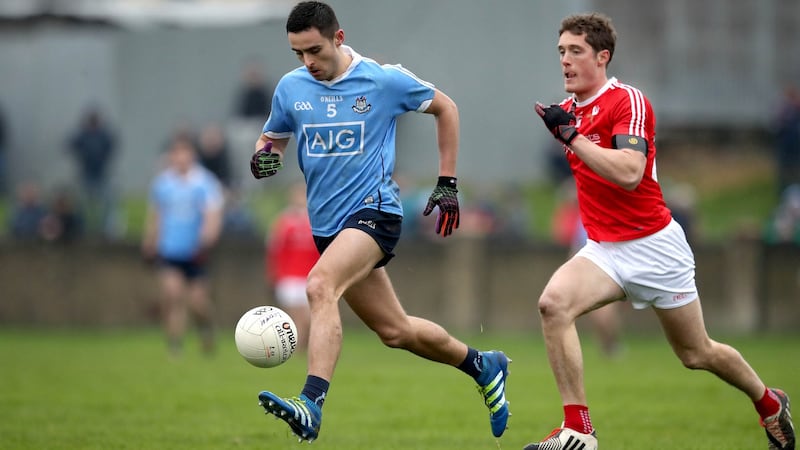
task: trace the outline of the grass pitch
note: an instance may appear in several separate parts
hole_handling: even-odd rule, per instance
[[[189,340],[184,357],[170,360],[158,330],[53,330],[20,328],[0,330],[0,449],[264,449],[287,448],[299,445],[284,423],[264,415],[257,403],[257,392],[266,388],[284,395],[297,395],[305,376],[304,355],[298,354],[278,368],[260,369],[250,366],[236,353],[231,331],[220,333],[218,353],[211,358],[201,355],[194,340]],[[542,437],[561,422],[561,408],[538,334],[460,336],[475,347],[504,349],[513,359],[507,392],[511,405],[510,428],[498,442],[491,436],[486,409],[471,380],[456,370],[422,360],[402,351],[385,348],[368,331],[345,329],[345,345],[325,408],[320,439],[312,444],[314,449],[519,449],[528,442]],[[759,449],[768,447],[750,400],[707,373],[684,370],[661,337],[626,336],[624,354],[616,360],[605,360],[587,336],[585,349],[587,389],[601,448],[614,450],[637,449]],[[739,349],[770,385],[779,386],[800,400],[800,336],[763,336],[726,340]]]

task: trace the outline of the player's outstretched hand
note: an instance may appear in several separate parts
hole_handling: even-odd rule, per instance
[[[252,175],[257,179],[273,176],[283,167],[280,154],[271,152],[272,146],[272,142],[268,141],[264,147],[256,151],[251,158],[250,166]]]
[[[445,237],[453,233],[453,229],[459,228],[459,205],[457,195],[456,178],[440,176],[423,212],[423,216],[427,216],[433,211],[434,207],[439,206],[439,211],[435,226],[436,233]]]
[[[553,104],[546,106],[536,101],[535,110],[542,119],[546,127],[558,140],[567,145],[569,145],[579,134],[575,126],[576,120],[574,113],[566,111],[557,104]]]

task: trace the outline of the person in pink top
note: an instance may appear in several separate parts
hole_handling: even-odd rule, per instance
[[[299,183],[290,187],[288,194],[288,205],[277,217],[266,240],[265,261],[265,277],[272,287],[277,304],[291,316],[298,328],[298,348],[305,349],[307,344],[310,315],[306,291],[307,277],[309,272],[320,257],[312,236],[310,221],[306,208],[305,185]]]
[[[628,300],[635,309],[649,308],[654,311],[674,352],[687,368],[708,371],[744,393],[752,400],[767,434],[770,449],[795,449],[795,438],[787,395],[778,389],[768,388],[738,351],[728,345],[713,341],[707,333],[695,280],[695,260],[683,229],[673,218],[665,203],[656,173],[655,118],[650,102],[640,90],[606,74],[614,53],[616,33],[610,19],[601,13],[571,15],[561,22],[557,47],[565,90],[571,95],[560,103],[547,106],[537,102],[535,109],[547,128],[562,145],[576,182],[580,215],[588,237],[586,244],[554,273],[541,294],[538,305],[548,358],[562,402],[564,413],[564,423],[543,440],[526,446],[525,450],[597,449],[597,436],[592,424],[585,391],[581,346],[575,324],[576,318],[612,302]]]

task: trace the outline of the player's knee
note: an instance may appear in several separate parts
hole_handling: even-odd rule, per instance
[[[554,289],[546,288],[538,300],[538,310],[542,320],[546,321],[563,320],[567,315],[568,309],[566,308],[567,304],[566,300],[560,292]]]
[[[699,352],[684,352],[678,355],[684,367],[691,370],[701,370],[705,368],[704,359],[700,357]]]
[[[306,293],[310,305],[332,299],[333,295],[333,290],[332,283],[323,275],[311,272],[307,279]]]
[[[399,327],[389,326],[377,328],[374,330],[381,340],[382,343],[388,347],[393,348],[406,348],[408,341],[408,333]]]
[[[705,370],[711,367],[710,361],[711,357],[710,349],[702,348],[687,348],[676,351],[676,353],[683,366],[691,370]]]

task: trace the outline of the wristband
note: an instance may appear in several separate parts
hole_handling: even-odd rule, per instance
[[[448,187],[456,188],[457,186],[457,178],[455,177],[443,176],[439,176],[438,179],[437,186]]]

